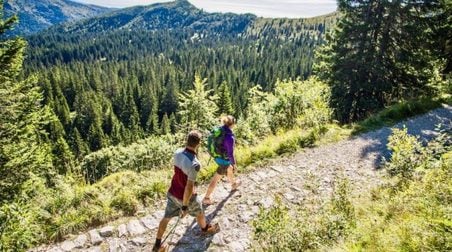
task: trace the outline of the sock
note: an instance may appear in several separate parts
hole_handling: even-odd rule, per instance
[[[160,247],[161,245],[161,239],[156,239],[155,243],[155,247]]]

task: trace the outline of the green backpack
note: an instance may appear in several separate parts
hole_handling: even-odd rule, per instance
[[[225,132],[223,128],[224,127],[215,127],[210,133],[208,136],[207,141],[207,150],[208,152],[213,158],[224,157],[225,153],[224,146],[223,148],[223,143],[225,136]]]

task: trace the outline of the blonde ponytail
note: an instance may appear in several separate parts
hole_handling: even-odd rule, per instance
[[[236,124],[236,119],[231,115],[227,115],[229,116],[224,116],[220,119],[223,124],[229,127],[231,127],[231,126]]]

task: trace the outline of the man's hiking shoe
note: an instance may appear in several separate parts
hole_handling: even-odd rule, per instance
[[[202,230],[202,235],[212,235],[218,233],[220,230],[219,224],[217,223],[215,224],[208,224],[208,225],[206,230]]]
[[[237,191],[241,184],[241,181],[237,181],[233,184],[232,185],[232,190],[230,191]]]
[[[164,252],[168,251],[168,247],[169,248],[166,244],[162,244],[162,246],[161,244],[158,248],[155,244],[152,250],[152,252]]]
[[[202,204],[205,206],[209,206],[214,204],[216,203],[209,198],[205,198],[202,200]]]

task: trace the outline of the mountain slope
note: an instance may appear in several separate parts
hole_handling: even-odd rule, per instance
[[[208,79],[208,87],[217,90],[220,84],[227,83],[231,93],[231,99],[237,114],[243,114],[248,103],[248,90],[259,84],[265,92],[272,90],[277,80],[302,78],[306,79],[311,75],[315,48],[323,43],[325,33],[332,28],[336,19],[336,14],[311,19],[264,19],[249,15],[208,13],[196,8],[186,0],[167,3],[121,9],[93,18],[57,26],[27,38],[29,44],[25,66],[27,73],[38,73],[46,97],[45,101],[54,109],[64,128],[66,139],[81,139],[79,149],[73,141],[70,148],[84,151],[77,152],[79,159],[92,151],[120,143],[127,144],[151,134],[158,134],[165,117],[173,117],[170,124],[173,130],[177,129],[178,94],[191,88],[196,73]],[[88,109],[84,104],[91,104]]]
[[[203,11],[197,8],[186,0],[177,0],[177,1],[166,3],[159,3],[147,6],[138,6],[117,10],[105,15],[75,23],[62,26],[63,31],[70,32],[107,32],[123,30],[127,29],[132,30],[142,30],[151,31],[171,29],[180,29],[180,28],[199,31],[213,31],[226,33],[233,32],[241,32],[248,26],[250,22],[256,18],[254,15],[248,14],[248,15],[209,13]]]
[[[99,15],[111,10],[107,8],[97,6],[78,3],[67,0],[17,0],[5,0],[4,3],[5,16],[8,17],[18,13],[19,19],[19,23],[11,34],[15,34],[26,35],[38,32],[53,25],[69,21],[74,21]]]

